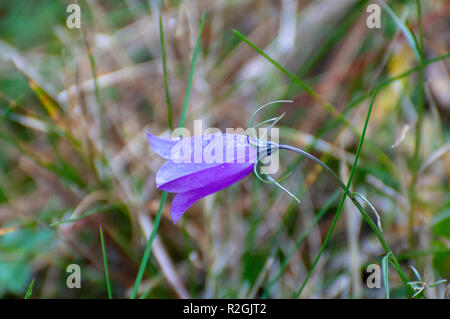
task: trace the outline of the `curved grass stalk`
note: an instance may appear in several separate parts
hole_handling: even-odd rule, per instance
[[[406,284],[410,281],[401,268],[397,259],[383,237],[382,232],[381,220],[378,213],[374,207],[362,194],[355,192],[350,192],[346,186],[331,168],[311,154],[298,148],[288,145],[280,144],[277,148],[293,151],[304,156],[318,164],[324,168],[326,172],[330,174],[337,183],[340,188],[344,190],[345,195],[347,195],[360,212],[364,219],[375,234],[386,253],[386,254],[391,256],[391,262],[394,268],[398,273],[404,283]],[[369,206],[371,210],[377,218],[377,224],[374,223],[372,219],[360,203],[358,202],[357,197],[364,201]],[[256,172],[257,177],[266,182],[276,184],[277,186],[281,186],[269,176],[269,180],[264,179]],[[295,297],[299,296],[304,288],[309,277],[308,276],[301,288]],[[291,196],[298,200],[294,195],[283,187],[280,187]],[[332,228],[330,228],[329,234],[331,234]],[[325,247],[326,242],[325,241],[322,247]],[[261,160],[259,159],[256,164]],[[321,254],[320,252],[318,258]]]
[[[334,218],[328,233],[316,258],[302,285],[298,291],[293,297],[297,298],[300,296],[319,260],[330,238],[343,207],[346,196],[348,195],[351,200],[361,213],[364,219],[369,225],[376,235],[387,254],[391,254],[394,267],[405,284],[406,285],[409,280],[401,268],[395,256],[382,235],[380,231],[359,202],[355,199],[354,195],[350,192],[350,186],[355,173],[358,160],[362,147],[371,112],[377,91],[373,91],[372,96],[363,129],[354,160],[347,185],[343,187],[343,182],[339,180],[338,184],[344,189],[344,195],[341,200]],[[337,176],[334,172],[330,173],[330,169],[322,162],[313,160],[323,167],[336,179]],[[305,155],[309,158],[314,158],[311,154]],[[289,149],[296,151],[299,149],[290,147]],[[300,154],[304,154],[305,152],[300,150]]]
[[[387,244],[382,235],[381,223],[377,212],[367,199],[362,195],[358,193],[354,193],[350,192],[350,186],[355,172],[368,124],[369,119],[377,91],[373,91],[371,101],[359,143],[356,153],[355,158],[347,185],[343,183],[333,170],[324,163],[309,153],[298,148],[288,145],[277,145],[278,149],[284,149],[292,151],[302,155],[313,161],[323,167],[328,174],[336,181],[340,188],[344,190],[344,195],[340,201],[338,209],[331,226],[317,257],[316,258],[302,285],[294,297],[298,298],[306,285],[322,254],[330,238],[336,224],[347,195],[360,212],[364,219],[369,225],[376,235],[387,254],[392,256],[392,264],[406,286],[409,281],[404,273],[391,249]],[[257,166],[260,160],[271,153],[267,153],[260,157],[259,147],[258,149],[258,159],[255,164],[254,169],[256,176],[260,179],[266,182],[273,183],[285,191],[291,196],[298,200],[292,193],[288,191],[273,179],[269,176],[267,180],[264,180],[257,171]],[[357,197],[363,200],[373,211],[377,219],[378,227],[372,220],[362,205],[357,201]],[[253,123],[253,119],[257,112],[267,105],[264,105],[257,110],[251,120],[251,126]],[[265,149],[271,148],[271,144],[267,143]]]

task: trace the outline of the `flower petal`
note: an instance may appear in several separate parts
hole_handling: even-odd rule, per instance
[[[222,180],[253,168],[254,163],[229,163],[219,164],[215,163],[207,164],[183,163],[177,164],[172,161],[168,161],[163,164],[156,174],[156,182],[158,189],[163,190],[168,192],[179,193],[185,192],[203,187],[220,182]]]
[[[147,132],[148,140],[151,147],[154,151],[162,157],[168,159],[170,159],[172,147],[177,144],[180,140],[173,140],[163,139],[151,134],[151,133]]]
[[[162,190],[179,193],[203,187],[229,176],[235,175],[253,166],[257,158],[257,152],[255,148],[249,144],[246,136],[237,134],[223,134],[224,139],[224,143],[220,142],[217,146],[212,147],[204,142],[208,137],[200,142],[199,154],[188,154],[189,163],[177,162],[175,161],[177,150],[182,145],[186,146],[185,143],[196,142],[193,138],[183,139],[174,150],[173,159],[163,164],[157,173],[156,178],[157,187]],[[209,151],[214,148],[220,152],[219,161],[210,163],[206,162],[205,155],[209,147]],[[191,162],[196,156],[200,161],[196,163]]]
[[[178,194],[174,197],[171,208],[171,216],[174,223],[184,214],[186,210],[194,204],[198,200],[211,194],[219,191],[241,180],[247,176],[252,172],[253,168],[252,165],[246,169],[234,175],[229,176],[226,178],[219,180],[213,184],[200,188]]]

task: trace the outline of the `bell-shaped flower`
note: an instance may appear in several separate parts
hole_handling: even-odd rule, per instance
[[[219,191],[243,179],[252,172],[258,156],[257,149],[252,146],[254,140],[244,135],[239,134],[219,133],[196,136],[174,140],[163,139],[148,133],[148,140],[152,149],[161,156],[167,160],[160,168],[156,175],[156,183],[158,189],[172,193],[176,193],[171,206],[171,216],[175,224],[187,209],[200,199],[211,194]]]

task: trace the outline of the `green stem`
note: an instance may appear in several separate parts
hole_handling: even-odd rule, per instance
[[[104,105],[100,96],[100,90],[98,85],[96,65],[95,59],[92,52],[87,39],[86,32],[83,28],[83,35],[84,41],[87,51],[91,69],[93,80],[94,90],[99,110],[100,118],[99,116],[100,126],[101,148],[103,149],[104,144],[105,140],[105,124],[103,119],[104,109]]]
[[[422,127],[423,120],[424,104],[424,63],[423,40],[420,0],[416,0],[419,30],[419,38],[418,49],[419,55],[418,78],[418,89],[417,112],[417,121],[415,127],[415,136],[414,151],[412,163],[412,180],[409,189],[409,195],[412,203],[409,215],[409,240],[410,248],[413,248],[415,244],[414,228],[415,212],[417,204],[417,196],[415,187],[417,182],[419,167],[420,169],[420,151]]]
[[[101,224],[99,228],[101,243],[103,259],[104,264],[105,278],[107,289],[107,291],[109,299],[112,299],[112,293],[109,276],[107,258],[106,251],[104,242],[104,238],[102,229]]]
[[[35,279],[33,278],[26,292],[24,299],[29,299],[32,293],[32,291],[35,281]]]
[[[385,87],[394,82],[404,78],[420,70],[420,66],[416,66],[400,74],[387,79],[380,83],[376,86],[375,90],[379,91],[381,88]],[[371,93],[367,93],[351,101],[344,112],[344,116],[349,111],[366,99],[370,97]],[[426,66],[433,63],[450,58],[450,52],[445,54],[444,54],[428,60],[424,61],[423,65]]]
[[[363,143],[371,112],[376,94],[375,90],[372,95],[372,99],[370,104],[366,118],[361,136],[356,153],[354,162],[352,166],[349,178],[347,184],[344,189],[344,194],[341,199],[335,216],[333,220],[327,235],[320,249],[318,254],[311,267],[302,285],[298,291],[294,296],[296,299],[300,296],[313,272],[330,238],[342,210],[346,197],[349,192],[351,184],[356,168]],[[324,164],[318,163],[328,171],[330,169]],[[334,177],[335,173],[330,174]],[[341,183],[338,184],[342,187]]]
[[[182,112],[180,120],[180,127],[184,127],[185,119],[191,90],[193,81],[194,70],[195,70],[197,60],[200,47],[202,30],[204,25],[205,15],[204,11],[201,16],[201,18],[199,30],[197,36],[196,43],[193,54],[192,59],[190,71],[190,75],[188,81],[185,97],[184,99]]]
[[[166,57],[165,44],[164,37],[162,20],[162,16],[160,15],[159,19],[160,33],[161,51],[163,70],[164,85],[166,101],[167,105],[168,113],[168,122],[169,128],[172,132],[173,130],[172,109],[172,107],[169,89],[168,84],[167,68]]]
[[[270,62],[295,83],[308,93],[315,99],[321,103],[327,112],[333,115],[340,121],[351,129],[354,133],[358,134],[359,132],[355,131],[355,129],[339,112],[332,104],[326,101],[310,86],[295,75],[290,72],[284,67],[277,62],[272,58],[266,54],[266,53],[237,30],[233,30],[234,33],[256,51]]]
[[[160,203],[159,207],[153,226],[151,234],[148,240],[147,244],[142,260],[134,286],[131,294],[130,299],[135,299],[138,291],[139,286],[143,276],[148,260],[150,256],[152,244],[156,236],[162,214],[163,209],[167,196],[167,192],[163,191],[162,194]]]
[[[130,298],[135,299],[137,294],[138,288],[142,279],[148,260],[150,256],[152,244],[157,232],[165,203],[167,196],[167,192],[163,191],[161,197],[159,208],[153,225],[152,231],[147,244],[135,282]],[[200,47],[201,40],[201,36],[205,18],[205,12],[203,12],[201,16],[201,20],[191,64],[190,74],[184,100],[182,112],[179,127],[183,127],[185,120],[190,93],[192,86],[194,73]]]
[[[279,145],[279,149],[283,149],[290,150],[305,156],[323,167],[335,180],[344,191],[344,195],[341,200],[336,214],[330,229],[318,254],[299,291],[295,294],[295,298],[298,298],[303,290],[324,250],[334,228],[338,219],[340,213],[342,209],[345,198],[348,195],[363,217],[375,234],[386,253],[392,255],[392,263],[405,285],[409,280],[401,268],[396,257],[385,240],[380,230],[362,206],[356,199],[355,194],[349,191],[350,186],[355,170],[360,153],[367,126],[375,96],[375,93],[373,93],[371,102],[360,142],[356,153],[354,165],[353,164],[348,183],[345,185],[334,172],[334,171],[321,161],[312,155],[300,149],[287,145]]]

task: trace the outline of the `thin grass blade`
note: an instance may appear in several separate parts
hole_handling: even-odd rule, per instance
[[[386,299],[390,299],[389,282],[389,268],[388,270],[389,264],[389,259],[390,253],[387,253],[382,259],[382,273],[384,285],[385,293],[385,297]]]
[[[33,278],[26,292],[24,299],[29,299],[31,295],[32,291],[35,281],[35,279]]]
[[[107,258],[105,246],[104,242],[104,238],[102,229],[101,224],[99,228],[101,242],[102,252],[104,265],[105,277],[106,284],[108,296],[109,299],[112,299],[113,297],[111,288],[109,275],[108,268]]]
[[[366,118],[360,140],[356,151],[354,163],[353,163],[350,174],[344,193],[340,202],[335,216],[331,225],[328,233],[315,260],[314,261],[311,268],[308,273],[302,285],[298,291],[293,297],[298,298],[301,294],[313,272],[330,238],[344,205],[345,200],[349,191],[353,178],[361,151],[370,117],[371,112],[374,102],[376,95],[376,91],[374,91],[372,95],[371,103],[370,103]]]

